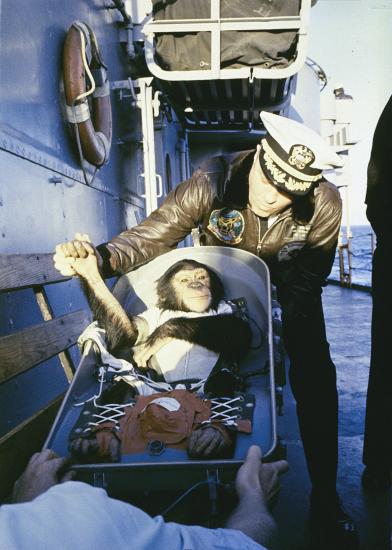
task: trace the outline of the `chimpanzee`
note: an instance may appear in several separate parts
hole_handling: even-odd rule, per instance
[[[164,381],[171,383],[183,380],[208,378],[220,354],[224,353],[225,357],[237,359],[250,347],[251,333],[248,323],[234,314],[230,305],[223,300],[224,292],[223,284],[216,273],[205,265],[190,259],[182,260],[171,266],[157,281],[157,306],[149,309],[137,316],[128,316],[106,285],[99,272],[95,255],[90,253],[86,258],[73,259],[72,268],[81,278],[92,312],[100,327],[106,330],[108,349],[116,355],[125,349],[133,351],[133,362],[140,368],[149,367],[158,372]],[[188,453],[195,458],[211,458],[225,454],[231,442],[225,433],[211,425],[193,430],[188,442]],[[71,453],[85,459],[96,452],[96,441],[82,438],[73,441],[70,446]],[[109,446],[109,460],[118,461],[119,451],[117,441],[114,437]]]

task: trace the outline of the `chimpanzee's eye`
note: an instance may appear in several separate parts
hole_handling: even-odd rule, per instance
[[[180,283],[187,283],[189,282],[189,278],[182,278],[181,280],[180,278]]]

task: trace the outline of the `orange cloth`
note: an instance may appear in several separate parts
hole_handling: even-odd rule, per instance
[[[195,394],[182,389],[159,393],[148,396],[139,396],[134,407],[128,408],[125,416],[120,419],[120,428],[119,436],[122,442],[122,453],[129,454],[144,451],[149,441],[156,439],[177,447],[186,448],[187,439],[196,425],[210,418],[210,402],[202,400]],[[150,403],[159,398],[173,398],[181,404],[178,410],[170,411],[158,404]]]
[[[104,459],[108,454],[110,440],[115,437],[121,441],[121,454],[131,454],[146,451],[149,441],[158,440],[172,447],[183,449],[187,448],[187,441],[193,430],[199,427],[202,422],[209,420],[211,413],[211,403],[208,399],[203,400],[196,394],[183,389],[177,389],[169,392],[156,393],[148,396],[137,396],[134,407],[127,407],[125,415],[119,419],[120,431],[115,431],[113,422],[104,422],[92,430],[98,441],[100,459]],[[229,430],[219,421],[214,421],[210,424],[223,435],[228,442],[232,442],[235,434]],[[178,410],[170,410],[153,401],[161,399],[165,402],[169,398],[175,399],[179,405]],[[249,420],[240,420],[239,432],[250,433],[252,428]]]

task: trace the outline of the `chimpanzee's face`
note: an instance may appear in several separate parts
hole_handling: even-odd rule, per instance
[[[206,311],[210,308],[211,300],[211,284],[210,277],[206,269],[202,268],[194,268],[192,269],[182,269],[173,275],[172,283],[173,289],[176,295],[178,302],[182,306],[181,309],[201,313]]]

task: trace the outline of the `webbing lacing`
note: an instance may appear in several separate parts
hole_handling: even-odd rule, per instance
[[[101,397],[104,383],[106,379],[107,366],[101,366],[98,372],[99,390],[97,394],[90,398],[82,402],[74,404],[77,406],[81,406],[91,401],[96,409],[101,410],[101,415],[99,412],[91,415],[98,420],[94,422],[88,422],[83,432],[84,433],[91,431],[92,427],[95,427],[104,422],[114,422],[115,426],[115,429],[119,430],[119,423],[117,419],[125,415],[125,407],[134,406],[134,403],[124,404],[115,404],[117,403],[101,405],[96,402]]]
[[[91,401],[93,402],[94,407],[102,411],[102,415],[98,413],[91,416],[98,419],[96,422],[88,422],[83,432],[84,433],[91,431],[92,427],[95,427],[102,423],[112,421],[115,425],[115,429],[119,430],[119,423],[117,419],[125,415],[125,407],[134,406],[134,403],[124,404],[111,404],[101,405],[96,402],[101,397],[103,389],[103,385],[106,381],[106,373],[110,370],[116,371],[116,369],[112,369],[107,365],[101,365],[98,372],[99,389],[98,393],[85,401],[77,403],[73,406],[81,406]],[[218,421],[227,426],[237,426],[236,420],[241,418],[242,407],[240,405],[244,400],[243,396],[233,397],[235,398],[218,397],[208,399],[211,403],[211,414],[210,418],[201,424],[207,424],[213,421]],[[157,390],[169,391],[174,389],[170,384],[164,383],[154,382],[140,374],[133,373],[130,375],[137,379],[143,379]],[[193,385],[195,389],[205,385],[206,378]],[[126,372],[128,376],[129,370],[122,373],[118,373],[116,377],[123,377]]]
[[[95,407],[101,410],[101,413],[95,413],[91,416],[96,419],[96,421],[87,423],[86,428],[82,431],[84,433],[90,432],[93,427],[97,427],[101,424],[105,422],[113,422],[115,430],[119,430],[120,426],[119,425],[118,419],[125,415],[125,408],[129,407],[134,406],[134,403],[122,404],[114,404],[98,405],[94,403]]]
[[[232,425],[237,426],[237,419],[241,418],[242,407],[240,405],[244,400],[243,396],[239,396],[234,398],[227,398],[223,397],[210,399],[211,405],[211,415],[209,420],[203,422],[203,424],[207,423],[211,423],[213,421],[220,421],[226,425]]]
[[[102,393],[103,387],[103,385],[106,380],[105,376],[106,372],[105,366],[100,366],[98,373],[98,380],[100,384],[98,394],[96,394],[90,398],[82,402],[76,403],[73,405],[77,407],[89,402],[93,400],[94,406],[99,407],[99,406],[96,402],[96,400],[100,398]]]

